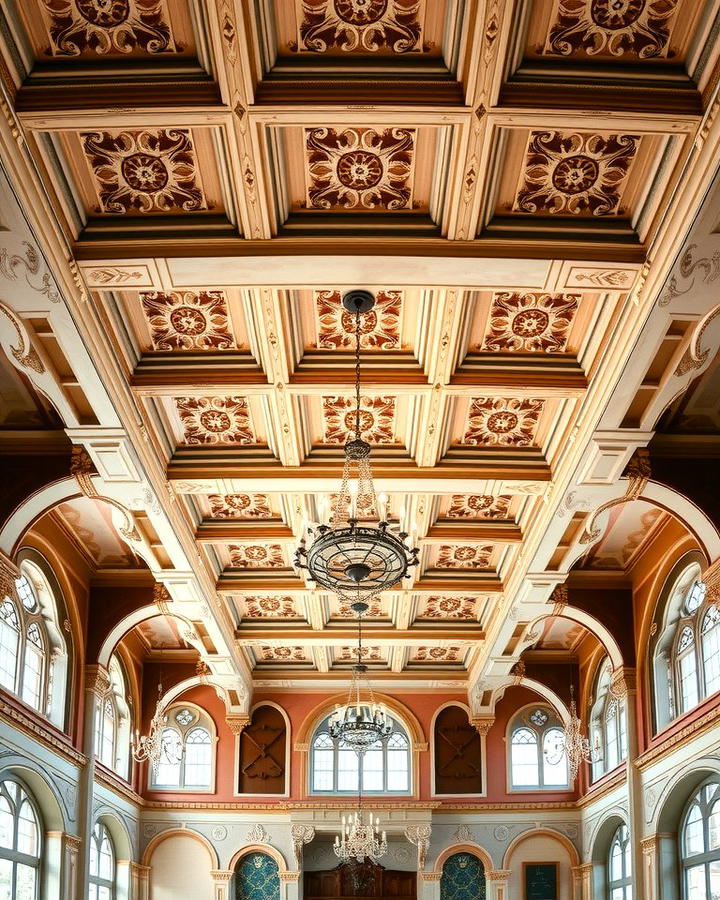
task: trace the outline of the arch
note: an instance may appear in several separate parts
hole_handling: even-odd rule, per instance
[[[643,491],[641,499],[651,503],[669,513],[685,526],[698,542],[707,559],[714,560],[720,557],[720,533],[717,527],[704,511],[685,495],[673,488],[660,482],[650,480]]]
[[[472,842],[463,842],[451,845],[440,852],[435,862],[433,873],[441,877],[444,864],[451,857],[459,853],[468,853],[479,859],[482,863],[485,869],[486,879],[495,868],[489,853],[479,844]]]
[[[291,792],[292,746],[291,723],[286,711],[280,704],[271,700],[262,700],[253,704],[248,713],[248,723],[235,741],[236,763],[236,790],[243,795],[289,797]],[[281,734],[268,735],[268,743],[265,743],[261,735],[254,732],[256,724],[255,717],[256,712],[264,707],[268,707],[278,713],[284,725],[284,750],[282,757],[283,773],[270,776],[263,781],[263,788],[251,789],[257,787],[251,782],[246,782],[246,769],[248,744],[250,748],[250,753],[257,763],[257,753],[264,759],[278,763],[276,742],[281,743]],[[269,775],[266,769],[265,776]],[[277,789],[281,786],[282,790]]]
[[[553,708],[565,726],[570,723],[570,715],[568,707],[558,694],[546,685],[534,679],[524,677],[520,679],[511,676],[499,685],[493,691],[491,699],[491,711],[494,715],[496,705],[508,687],[521,686],[538,694]]]
[[[628,825],[626,811],[618,807],[614,807],[604,813],[596,824],[589,842],[589,857],[594,865],[604,865],[613,835],[620,825]]]
[[[234,873],[237,865],[242,858],[253,853],[258,853],[266,855],[273,859],[277,863],[279,872],[282,873],[289,871],[286,860],[281,852],[271,844],[251,843],[241,848],[235,853],[231,859],[228,867],[229,871]]]
[[[0,549],[12,558],[15,552],[17,545],[27,531],[37,520],[54,507],[64,502],[81,496],[77,482],[74,477],[69,476],[46,485],[29,496],[17,507],[7,519],[0,530]]]
[[[697,759],[691,763],[692,768],[677,772],[668,782],[659,796],[651,820],[653,826],[649,833],[658,832],[665,834],[676,834],[683,811],[690,796],[706,779],[714,777],[720,778],[720,758],[709,756]]]
[[[533,838],[544,836],[559,842],[569,854],[572,866],[578,866],[580,863],[580,856],[578,850],[570,839],[564,834],[551,828],[542,827],[528,830],[521,833],[512,840],[506,849],[503,858],[502,868],[506,870],[510,869],[510,862],[514,851],[524,842]]]
[[[117,645],[127,633],[146,620],[163,615],[156,604],[152,603],[136,609],[129,613],[114,625],[110,631],[105,637],[98,652],[97,663],[107,668],[111,657]],[[192,622],[186,617],[170,611],[167,615],[177,619],[192,628]]]
[[[196,687],[204,685],[200,676],[192,676],[181,681],[166,690],[161,699],[160,703],[163,708],[179,700],[184,693]],[[232,707],[227,689],[222,685],[213,681],[211,676],[208,683],[214,688],[218,697],[223,702],[228,713],[231,711]]]
[[[477,732],[472,724],[472,715],[469,705],[459,700],[448,700],[442,704],[433,712],[429,729],[431,789],[432,796],[448,796],[438,789],[438,759],[443,754],[438,752],[438,744],[436,728],[439,716],[446,710],[455,707],[463,711],[467,717],[468,728],[473,731],[473,737],[470,742],[455,750],[456,754],[472,753],[479,748],[480,758],[480,790],[463,793],[459,791],[450,792],[449,796],[480,796],[486,794],[487,787],[486,735]]]
[[[420,749],[419,745],[425,745],[421,749],[427,749],[425,736],[419,721],[413,712],[398,699],[389,695],[375,692],[375,699],[385,705],[389,711],[397,717],[401,722],[413,743],[413,750]],[[347,703],[347,692],[343,692],[326,699],[309,713],[305,717],[297,731],[296,743],[301,744],[309,743],[318,724],[338,706]]]
[[[154,836],[149,842],[144,851],[142,858],[142,864],[145,866],[150,866],[152,855],[159,845],[168,839],[174,837],[188,837],[200,843],[207,851],[210,856],[211,862],[211,869],[216,870],[220,868],[218,854],[214,846],[209,839],[199,832],[189,828],[171,828]]]
[[[126,824],[119,816],[116,811],[104,805],[95,812],[93,826],[97,821],[105,826],[112,840],[117,861],[133,860],[135,856],[132,839]]]
[[[161,757],[161,763],[156,770],[151,766],[147,766],[147,786],[150,791],[168,792],[215,793],[217,768],[217,747],[218,741],[217,724],[209,711],[194,701],[179,701],[163,706],[163,714],[166,718],[166,722],[161,731],[163,745],[167,747],[164,736],[166,728],[177,735],[182,747],[180,757],[173,760],[177,767],[177,783],[160,781],[163,768],[163,763],[169,756]],[[209,744],[203,741],[203,746],[208,746],[209,756],[208,785],[195,783],[187,784],[187,780],[188,736],[197,730],[203,730],[209,736]],[[180,710],[191,710],[196,718],[189,723],[171,717],[171,711],[176,717]]]
[[[75,819],[71,818],[55,782],[48,779],[46,771],[32,761],[19,756],[4,757],[0,771],[0,780],[9,776],[16,777],[27,786],[41,813],[44,827],[47,831],[71,831],[70,822],[75,823]]]
[[[623,658],[617,641],[605,625],[593,616],[584,611],[570,605],[563,607],[562,612],[555,616],[550,606],[549,611],[533,620],[528,627],[527,634],[534,632],[535,626],[545,619],[553,617],[567,619],[581,625],[597,638],[604,647],[611,662],[614,670],[623,667]]]

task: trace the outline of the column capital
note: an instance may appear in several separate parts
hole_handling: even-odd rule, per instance
[[[418,873],[422,881],[429,882],[439,882],[442,876],[442,872],[420,872]]]
[[[488,880],[495,883],[508,883],[511,874],[511,870],[493,869],[495,870],[490,870],[485,874]]]
[[[16,594],[16,588],[15,581],[19,576],[20,573],[18,568],[12,560],[4,553],[0,551],[0,599],[9,596],[14,597]]]
[[[240,735],[245,728],[249,725],[251,719],[247,716],[235,715],[228,715],[225,720],[228,727],[235,736]]]
[[[85,665],[85,689],[99,698],[105,695],[109,689],[110,685],[110,677],[106,668],[98,664]]]
[[[630,693],[635,693],[637,689],[637,683],[636,670],[634,667],[622,666],[613,670],[611,674],[610,687],[612,694],[619,699],[624,699]]]
[[[647,857],[651,857],[655,855],[660,844],[662,836],[659,832],[641,839],[640,845],[643,855]]]
[[[281,882],[291,883],[294,882],[298,882],[300,877],[300,871],[288,871],[279,873],[279,878]]]
[[[226,883],[230,881],[233,875],[233,872],[228,870],[211,870],[210,873],[212,880],[217,883]]]
[[[471,718],[471,723],[478,733],[483,737],[487,736],[488,732],[495,722],[495,717],[488,715],[478,715]]]
[[[78,853],[82,844],[81,838],[77,836],[66,833],[62,833],[62,839],[64,844],[71,852]]]
[[[706,598],[708,602],[716,606],[720,606],[720,558],[718,558],[703,572],[702,580],[706,587]]]

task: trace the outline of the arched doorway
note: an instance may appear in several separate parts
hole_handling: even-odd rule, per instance
[[[276,861],[266,854],[258,852],[252,852],[242,857],[238,862],[235,869],[235,889],[234,894],[235,900],[280,900],[280,882],[278,865]]]
[[[485,900],[486,896],[485,870],[482,861],[474,855],[468,852],[460,852],[448,857],[443,866],[440,887],[440,900]]]

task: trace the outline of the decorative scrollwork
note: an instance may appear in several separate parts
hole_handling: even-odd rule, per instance
[[[580,544],[590,544],[597,540],[602,534],[602,529],[595,524],[603,513],[616,506],[636,500],[640,497],[651,476],[648,450],[640,448],[635,451],[625,471],[625,475],[628,479],[628,485],[624,495],[613,499],[603,504],[594,512],[579,539]]]

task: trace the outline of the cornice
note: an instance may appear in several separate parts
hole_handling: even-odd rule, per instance
[[[686,743],[692,738],[698,736],[716,725],[720,717],[720,704],[697,719],[673,733],[656,745],[648,749],[636,759],[634,764],[641,772],[657,760]]]
[[[4,696],[0,696],[0,718],[10,724],[15,728],[29,735],[51,750],[57,753],[67,760],[81,767],[86,764],[86,756],[69,744],[69,739],[60,732],[56,732],[41,724],[33,717],[11,703]]]
[[[119,776],[100,763],[96,762],[95,775],[95,780],[105,786],[116,794],[129,800],[138,807],[144,806],[144,799],[126,782]]]

